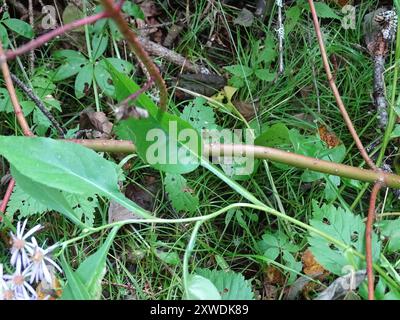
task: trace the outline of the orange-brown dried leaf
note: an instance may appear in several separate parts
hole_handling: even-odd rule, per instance
[[[302,256],[303,270],[304,274],[308,275],[309,276],[314,276],[320,274],[325,277],[329,272],[325,270],[323,266],[318,263],[312,253],[308,248],[303,254]]]
[[[328,146],[329,148],[333,148],[339,145],[340,144],[340,140],[339,139],[334,132],[329,131],[326,126],[320,126],[318,130],[321,140],[325,142]]]
[[[272,265],[271,265],[267,267],[264,272],[264,284],[277,285],[283,285],[285,280],[285,278],[281,271],[279,269]]]

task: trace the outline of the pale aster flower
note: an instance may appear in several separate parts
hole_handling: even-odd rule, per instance
[[[12,240],[11,254],[11,258],[10,262],[13,266],[17,265],[18,260],[20,260],[23,268],[29,267],[30,261],[28,257],[26,251],[30,245],[26,240],[43,227],[39,224],[34,227],[25,234],[24,233],[27,221],[26,219],[21,226],[21,221],[18,222],[17,227],[16,234],[10,232]]]
[[[50,258],[50,255],[53,250],[58,247],[58,243],[45,249],[41,248],[34,237],[32,237],[30,246],[28,247],[28,251],[30,255],[31,262],[30,269],[30,283],[36,282],[36,283],[44,279],[46,281],[50,284],[52,283],[52,279],[51,272],[49,268],[50,265],[54,266],[58,271],[62,272],[61,268]]]
[[[37,295],[35,291],[32,287],[27,280],[30,274],[29,268],[21,271],[21,264],[20,260],[17,260],[17,265],[16,269],[17,269],[13,275],[3,275],[3,279],[7,281],[7,299],[16,300],[31,300],[32,298],[36,299]]]

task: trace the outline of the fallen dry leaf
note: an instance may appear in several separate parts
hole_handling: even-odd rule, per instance
[[[253,103],[242,101],[233,101],[233,103],[237,109],[243,116],[247,121],[249,121],[254,118],[255,115],[259,108],[259,103],[257,102]]]
[[[112,132],[113,125],[108,119],[104,112],[96,112],[90,109],[86,109],[80,113],[80,129],[87,130],[93,130],[92,134],[92,138],[102,138],[106,139],[110,137]]]
[[[318,263],[312,253],[308,248],[303,254],[302,256],[303,270],[304,274],[305,274],[309,276],[314,276],[318,274],[325,274],[325,276],[330,273],[326,270],[325,270],[323,266]]]
[[[320,126],[318,129],[319,134],[322,141],[323,141],[327,144],[329,148],[333,148],[339,145],[340,144],[340,140],[339,139],[334,132],[329,131],[326,126]]]
[[[276,267],[272,265],[269,265],[264,271],[264,284],[277,285],[283,285],[285,280],[285,278],[280,270]]]

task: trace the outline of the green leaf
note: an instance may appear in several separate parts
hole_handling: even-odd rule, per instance
[[[69,3],[65,8],[62,14],[62,19],[64,24],[67,24],[77,20],[81,19],[85,16],[83,11],[76,5],[72,3]],[[84,30],[84,26],[77,28],[74,29],[73,32],[83,32]]]
[[[144,20],[145,18],[145,16],[139,5],[136,4],[132,2],[125,2],[122,8],[123,12],[127,13],[130,16],[139,19]]]
[[[98,250],[97,252],[87,258],[78,268],[73,274],[73,279],[79,279],[82,284],[84,284],[85,288],[91,299],[100,299],[101,295],[101,283],[104,276],[106,272],[106,261],[108,252],[113,241],[118,231],[119,227],[114,227],[103,244]],[[74,289],[69,282],[63,291],[62,299],[73,299],[75,295]]]
[[[171,174],[167,173],[164,182],[166,191],[167,191],[169,199],[171,200],[173,206],[176,211],[184,211],[192,213],[196,211],[199,205],[199,200],[197,196],[192,194],[189,187],[188,187],[186,179],[182,176],[178,174]]]
[[[34,35],[34,32],[31,26],[27,23],[21,20],[12,18],[11,19],[3,20],[2,22],[10,29],[20,35],[26,38],[32,39]]]
[[[120,122],[117,128],[117,134],[122,139],[129,139],[133,141],[137,148],[137,153],[144,162],[149,163],[152,167],[166,172],[180,174],[191,172],[198,167],[202,148],[200,137],[198,132],[186,122],[174,115],[161,111],[145,94],[141,94],[135,101],[137,105],[147,110],[150,115],[146,118],[138,119],[130,118]],[[124,99],[141,88],[124,74],[119,72],[111,66],[108,66],[116,88],[116,96],[119,101]]]
[[[93,59],[96,60],[103,55],[107,47],[108,43],[109,40],[107,35],[103,34],[95,34],[92,38],[92,51]]]
[[[215,122],[215,114],[214,109],[210,107],[205,105],[206,100],[198,96],[194,101],[188,104],[184,109],[181,115],[181,119],[186,121],[194,128],[195,128],[200,134],[202,130],[208,130],[217,129],[217,126]]]
[[[226,272],[221,270],[219,271],[215,270],[203,269],[196,269],[196,273],[201,276],[211,281],[219,292],[222,300],[254,300],[254,294],[252,291],[251,281],[245,279],[242,274],[230,271]]]
[[[231,66],[227,66],[223,68],[227,70],[227,71],[231,73],[235,76],[241,77],[242,78],[246,78],[252,75],[253,73],[253,69],[249,67],[241,65],[233,65]]]
[[[7,30],[1,22],[0,24],[0,39],[2,44],[4,48],[8,48],[10,42]]]
[[[31,216],[35,214],[42,214],[52,209],[47,203],[43,203],[36,198],[41,195],[39,195],[35,198],[22,190],[18,183],[14,188],[13,192],[10,198],[7,209],[7,213],[13,216],[19,211],[18,219]],[[85,225],[89,227],[93,227],[94,213],[98,205],[98,203],[96,195],[83,196],[61,192],[70,207],[74,211],[74,215],[79,219],[85,218]],[[44,185],[42,188],[46,188]]]
[[[190,275],[188,283],[187,294],[187,298],[190,300],[221,300],[221,297],[217,289],[211,281],[199,275]]]
[[[299,250],[298,246],[290,242],[288,237],[281,231],[276,231],[278,232],[272,233],[266,232],[262,237],[262,239],[257,244],[259,252],[268,258],[272,260],[276,259],[280,253],[289,252],[293,253]]]
[[[285,124],[281,123],[278,123],[273,125],[262,133],[262,134],[255,139],[255,145],[263,146],[268,147],[273,147],[286,145],[290,144],[289,131]]]
[[[7,89],[5,88],[0,88],[0,112],[6,112],[8,113],[13,111],[13,107],[11,101],[10,96]]]
[[[276,73],[271,73],[269,70],[265,69],[259,69],[255,71],[255,73],[256,77],[261,80],[264,81],[270,82],[274,80],[276,76]]]
[[[41,76],[36,76],[32,78],[31,82],[35,92],[38,97],[43,98],[48,95],[52,94],[56,88],[56,86],[49,78]]]
[[[358,252],[365,253],[365,225],[362,219],[359,215],[354,215],[350,212],[342,208],[324,204],[320,209],[315,201],[313,203],[313,218],[310,222],[310,225],[330,236],[341,241],[350,247],[355,248]],[[309,244],[311,245],[310,249],[318,262],[326,269],[335,274],[340,276],[344,274],[343,269],[346,266],[351,265],[358,270],[365,269],[365,261],[354,255],[351,255],[349,251],[346,251],[318,235],[311,232],[308,238]],[[377,261],[380,253],[380,243],[375,233],[373,233],[372,240],[373,261]]]
[[[400,137],[400,125],[397,124],[391,134],[390,138],[392,139]]]
[[[284,24],[285,26],[285,32],[286,36],[290,34],[292,32],[299,21],[301,16],[301,11],[300,7],[295,5],[295,6],[290,7],[289,9],[285,11],[285,16],[286,16]]]
[[[13,216],[19,211],[19,219],[24,217],[28,217],[35,214],[40,214],[45,212],[49,210],[48,206],[39,201],[31,196],[25,192],[20,187],[18,183],[14,188],[13,192],[8,203],[7,209],[7,213]]]
[[[153,216],[136,204],[122,195],[119,190],[118,185],[118,177],[119,167],[115,164],[102,158],[98,154],[91,150],[76,144],[64,141],[59,141],[47,138],[5,137],[0,135],[0,154],[4,156],[12,165],[17,170],[24,176],[39,184],[52,188],[75,194],[87,195],[88,194],[97,194],[102,195],[114,200],[123,206],[141,216],[148,218]]]
[[[335,11],[328,5],[326,3],[320,2],[314,2],[315,9],[319,18],[329,18],[341,20],[341,17],[337,15]],[[308,4],[306,6],[310,12],[310,8]]]
[[[83,282],[81,280],[79,276],[75,275],[66,260],[63,254],[61,256],[61,261],[62,267],[68,281],[68,285],[63,289],[63,293],[61,299],[66,300],[90,300],[91,298],[89,293]]]
[[[78,63],[78,61],[73,62],[69,61],[59,67],[55,70],[54,75],[52,79],[55,81],[59,81],[64,80],[77,74],[85,65],[82,61],[82,63]]]
[[[65,59],[69,61],[70,62],[80,62],[85,64],[89,62],[88,61],[84,55],[81,52],[73,50],[66,49],[64,50],[60,50],[56,51],[53,53],[53,57],[59,59]]]
[[[115,58],[108,58],[102,60],[94,66],[94,74],[96,81],[103,93],[111,97],[115,97],[115,88],[113,84],[113,80],[111,75],[107,69],[107,62],[111,64],[116,70],[125,74],[130,74],[133,69],[133,65],[127,61]]]
[[[397,220],[385,220],[378,223],[378,225],[381,230],[382,235],[383,235],[388,238],[388,240],[387,249],[389,253],[395,253],[399,251],[400,251],[400,219],[395,219]]]
[[[89,89],[91,87],[93,80],[93,65],[91,64],[87,64],[89,65],[84,66],[79,72],[75,80],[75,87],[74,85],[75,92],[75,96],[79,99],[85,96],[85,91]]]
[[[181,260],[177,252],[172,250],[167,252],[159,249],[157,249],[156,252],[157,257],[161,260],[167,264],[172,265],[177,265],[179,264]]]
[[[48,208],[59,212],[69,219],[77,225],[84,228],[89,227],[83,224],[77,216],[63,194],[59,190],[45,185],[39,182],[34,181],[28,177],[21,174],[18,170],[11,166],[11,171],[12,175],[21,189],[27,194],[32,197],[38,201],[43,205],[47,206]]]

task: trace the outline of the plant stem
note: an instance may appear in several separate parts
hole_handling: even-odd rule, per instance
[[[113,20],[114,20],[125,39],[129,44],[131,48],[136,55],[143,63],[150,74],[153,78],[160,92],[160,108],[166,112],[168,101],[168,94],[166,85],[164,80],[160,73],[158,68],[151,59],[143,47],[138,39],[137,35],[132,31],[122,15],[119,9],[115,8],[112,0],[101,0],[106,12],[108,12]]]
[[[190,297],[188,291],[189,283],[188,285],[189,279],[189,260],[194,247],[199,229],[204,221],[197,221],[195,225],[192,232],[191,236],[184,254],[183,263],[183,281],[184,293],[185,296],[189,301]]]
[[[382,186],[382,184],[378,182],[374,186],[371,193],[370,197],[370,201],[367,220],[366,227],[365,237],[366,245],[366,260],[367,266],[368,288],[368,300],[374,300],[374,279],[373,268],[372,245],[372,230],[375,217],[376,198]]]
[[[358,135],[348,114],[345,106],[342,100],[338,89],[335,83],[333,76],[331,72],[327,55],[324,43],[322,34],[313,0],[308,0],[310,7],[313,19],[315,29],[317,36],[322,58],[324,67],[326,72],[329,83],[343,118],[352,136],[361,155],[364,159],[371,169],[376,170],[377,168],[376,166],[369,156],[364,147]]]
[[[61,35],[76,28],[89,24],[92,24],[101,19],[106,18],[110,16],[110,12],[102,12],[95,15],[83,18],[64,25],[38,37],[23,45],[14,50],[8,50],[5,55],[8,61],[15,58],[39,47],[46,43],[57,36]]]
[[[93,66],[95,65],[95,61],[93,58],[91,44],[89,34],[88,23],[84,25],[85,34],[85,38],[88,56],[90,62]],[[94,95],[96,108],[96,112],[100,112],[100,105],[98,92],[97,88],[96,79],[92,73],[92,77],[93,89]],[[83,9],[85,16],[86,19],[87,17],[87,13],[86,0],[85,0],[81,3],[83,3]],[[93,68],[93,72],[94,74],[94,70]]]
[[[229,144],[213,144],[204,146],[204,156],[212,155],[229,156],[245,156],[274,161],[292,166],[297,168],[306,169],[327,174],[368,182],[375,182],[379,181],[388,187],[400,189],[400,176],[395,174],[384,172],[379,170],[375,171],[346,165],[305,156],[273,148],[250,145],[245,145],[237,144],[233,145]],[[123,153],[132,153],[136,152],[136,147],[131,141],[121,140],[91,140],[69,139],[68,141],[76,143],[100,152]]]
[[[399,74],[399,65],[398,65],[400,58],[400,22],[397,26],[396,44],[395,57],[394,70],[392,88],[391,97],[391,101],[389,106],[389,110],[388,123],[385,132],[382,144],[378,158],[376,162],[378,167],[381,165],[385,155],[386,149],[388,145],[390,140],[390,136],[394,128],[397,116],[395,112],[396,98],[397,83]],[[398,97],[397,104],[400,102],[400,94]]]

